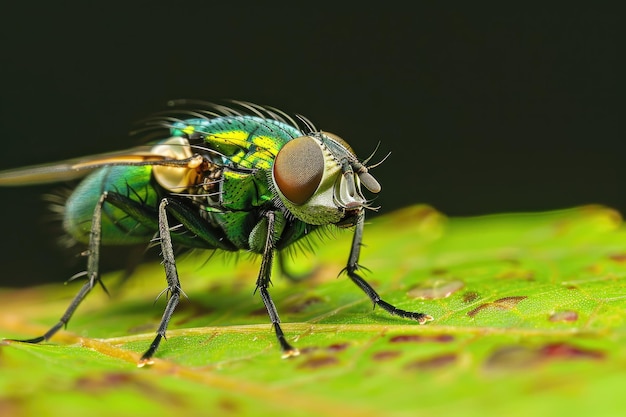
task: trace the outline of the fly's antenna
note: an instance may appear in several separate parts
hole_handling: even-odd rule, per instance
[[[376,163],[372,165],[367,166],[368,169],[376,168],[377,167],[387,160],[390,156],[391,155],[391,151],[387,153],[383,159]]]
[[[368,170],[377,167],[383,163],[391,154],[391,152],[390,152],[378,162],[372,165],[367,165],[368,163],[373,157],[378,150],[380,146],[381,142],[379,141],[376,146],[374,150],[366,159],[362,161],[362,164],[365,165]]]

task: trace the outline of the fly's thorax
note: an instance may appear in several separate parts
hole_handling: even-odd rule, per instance
[[[293,216],[306,223],[315,225],[336,224],[342,226],[352,226],[368,203],[361,190],[362,183],[368,190],[375,193],[380,191],[380,185],[368,172],[366,167],[360,163],[350,147],[344,140],[333,134],[319,132],[309,135],[296,138],[284,145],[276,157],[272,170],[272,183],[281,202]]]

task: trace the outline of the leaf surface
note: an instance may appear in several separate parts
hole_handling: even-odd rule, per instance
[[[366,226],[361,261],[364,275],[385,300],[403,309],[426,312],[436,319],[424,326],[393,317],[373,307],[367,298],[341,271],[348,256],[351,233],[336,230],[316,244],[315,253],[287,257],[288,269],[311,277],[291,283],[275,270],[271,291],[288,338],[302,351],[300,356],[282,360],[260,296],[253,294],[259,260],[216,255],[207,261],[207,253],[180,256],[177,261],[186,298],[181,301],[153,365],[138,369],[135,363],[152,340],[165,304],[165,296],[153,301],[165,284],[160,264],[144,264],[123,284],[115,273],[103,278],[112,296],[98,290],[86,298],[66,329],[40,346],[8,341],[0,343],[0,415],[150,415],[183,412],[187,415],[385,416],[444,415],[493,416],[564,415],[626,416],[626,397],[622,395],[626,358],[626,232],[619,213],[607,207],[592,206],[535,214],[507,214],[469,218],[447,218],[427,206],[413,206],[372,220]],[[27,338],[42,334],[57,321],[80,284],[0,290],[0,337]]]

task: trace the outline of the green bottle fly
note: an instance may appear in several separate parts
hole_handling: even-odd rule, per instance
[[[299,352],[287,341],[281,328],[279,316],[268,290],[274,255],[321,227],[333,226],[354,228],[353,240],[345,271],[352,281],[367,294],[373,303],[391,314],[423,323],[432,319],[429,315],[399,309],[381,299],[375,290],[357,273],[365,214],[369,206],[361,188],[377,194],[382,188],[345,141],[334,134],[318,130],[304,117],[293,118],[276,109],[235,101],[232,106],[204,104],[203,109],[190,111],[174,108],[166,115],[148,120],[151,127],[167,131],[160,139],[145,146],[57,163],[0,172],[0,187],[47,183],[83,178],[64,205],[64,228],[73,238],[88,245],[87,280],[57,324],[42,336],[24,341],[34,343],[45,341],[66,325],[78,306],[100,279],[98,270],[100,246],[147,243],[157,236],[160,242],[169,297],[156,337],[141,359],[140,366],[150,362],[162,339],[182,293],[175,262],[174,245],[191,248],[254,252],[260,255],[261,261],[256,287],[266,307],[284,356],[294,356]]]

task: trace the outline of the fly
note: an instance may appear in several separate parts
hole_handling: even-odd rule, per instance
[[[21,342],[36,343],[46,341],[67,324],[77,308],[94,286],[100,283],[99,258],[101,245],[123,245],[156,241],[160,244],[167,284],[168,301],[154,339],[140,359],[139,366],[150,363],[166,333],[169,322],[183,293],[175,262],[174,244],[186,248],[253,252],[261,257],[255,292],[259,293],[267,311],[284,357],[297,355],[299,351],[288,342],[281,327],[279,315],[268,290],[274,256],[317,229],[333,225],[354,230],[348,261],[343,271],[378,306],[390,314],[424,323],[433,319],[427,314],[402,310],[387,302],[358,274],[365,213],[370,206],[361,189],[379,193],[382,187],[369,172],[366,162],[359,161],[349,144],[337,135],[318,130],[304,117],[293,118],[276,109],[243,102],[233,102],[232,106],[201,103],[202,109],[191,111],[178,107],[186,101],[174,101],[171,111],[147,120],[145,130],[160,134],[160,138],[145,146],[61,162],[0,172],[0,186],[19,186],[82,179],[64,204],[63,227],[74,240],[87,244],[86,281],[58,322],[43,335]]]

